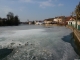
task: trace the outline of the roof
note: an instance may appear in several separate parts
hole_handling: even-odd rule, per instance
[[[72,17],[73,16],[71,16],[65,17],[65,20],[68,21],[71,19],[72,20],[76,19],[76,16]]]
[[[48,18],[50,19],[46,19],[43,21],[53,21],[54,18]]]

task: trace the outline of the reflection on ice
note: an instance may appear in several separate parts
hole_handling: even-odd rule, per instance
[[[13,49],[9,49],[5,48],[4,49],[0,49],[0,59],[2,59],[8,55],[13,51]]]

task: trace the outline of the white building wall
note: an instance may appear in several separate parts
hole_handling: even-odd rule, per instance
[[[53,20],[56,22],[58,22],[58,19],[56,18]]]
[[[77,21],[77,25],[80,25],[80,21]]]

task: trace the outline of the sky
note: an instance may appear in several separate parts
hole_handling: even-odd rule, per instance
[[[76,4],[77,6],[80,0],[0,0],[0,17],[5,18],[7,17],[5,16],[9,13],[7,12],[11,12],[15,14],[13,15],[18,15],[21,22],[22,21],[23,22],[29,20],[31,21],[36,20],[43,20],[49,18],[53,18],[57,16],[70,16],[71,15],[71,11],[72,12],[75,10]]]

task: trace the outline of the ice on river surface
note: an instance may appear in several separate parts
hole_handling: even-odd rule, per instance
[[[0,42],[1,40],[0,44],[1,48],[6,48],[6,47],[10,48],[14,48],[14,49],[13,53],[12,53],[5,58],[3,59],[6,60],[73,60],[78,58],[79,57],[74,50],[74,49],[71,44],[70,42],[71,38],[71,30],[67,28],[63,27],[50,27],[52,28],[48,28],[32,29],[16,30],[17,29],[13,30],[12,29],[8,30],[5,30],[0,32],[1,33],[0,36]]]

